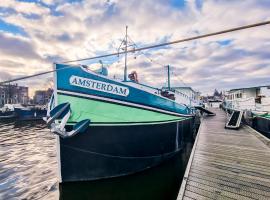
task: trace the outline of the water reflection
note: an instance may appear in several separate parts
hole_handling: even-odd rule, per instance
[[[0,199],[41,199],[49,193],[53,194],[54,198],[58,195],[57,190],[55,148],[55,139],[53,135],[49,133],[49,131],[43,123],[33,122],[27,122],[21,123],[8,121],[0,123]]]
[[[138,199],[142,200],[146,199],[165,200],[172,200],[176,199],[177,195],[185,169],[186,164],[192,147],[192,143],[187,143],[182,151],[171,159],[159,166],[136,174],[124,177],[89,182],[58,184],[57,179],[56,146],[55,136],[47,129],[44,123],[40,122],[27,122],[21,123],[9,121],[0,123],[0,199],[50,199],[77,200],[81,199],[102,200],[127,200],[125,199],[133,200]]]

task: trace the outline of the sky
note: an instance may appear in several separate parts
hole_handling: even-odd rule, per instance
[[[1,0],[0,5],[0,81],[11,79],[45,71],[51,70],[54,62],[60,62],[116,52],[125,34],[125,26],[128,25],[128,35],[139,47],[186,38],[230,28],[270,20],[270,0],[264,0],[137,0],[27,0]],[[167,84],[166,64],[171,66],[171,86],[190,86],[204,94],[212,94],[215,88],[219,90],[226,90],[234,88],[264,85],[270,85],[270,25],[260,27],[182,43],[170,46],[128,54],[128,72],[137,71],[140,82],[146,84],[157,87],[161,87]],[[111,77],[123,78],[124,60],[123,56],[115,56],[108,58],[103,58],[102,62],[107,66]],[[18,84],[29,86],[31,95],[35,90],[50,87],[52,83],[52,74],[50,74],[18,82]],[[82,63],[94,68],[100,67],[99,60],[93,60]]]

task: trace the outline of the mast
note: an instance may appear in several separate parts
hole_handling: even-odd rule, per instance
[[[128,46],[127,42],[128,44],[127,39],[127,32],[128,26],[126,26],[126,30],[125,41],[125,62],[124,77],[124,81],[127,81],[127,44]]]
[[[170,67],[171,66],[167,65],[168,79],[168,90],[170,90]]]

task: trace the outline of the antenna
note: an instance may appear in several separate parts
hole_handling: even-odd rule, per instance
[[[128,26],[126,26],[126,30],[125,41],[125,62],[124,77],[124,81],[127,81],[127,47],[128,43],[127,38],[127,32]]]
[[[124,70],[124,82],[127,81],[127,54],[130,53],[134,53],[135,52],[135,48],[136,46],[134,42],[133,41],[129,41],[130,39],[127,33],[128,27],[126,24],[126,31],[125,36],[120,45],[118,49],[118,55],[117,55],[118,57],[120,53],[125,55]],[[121,52],[119,51],[122,50]],[[134,49],[134,52],[133,51]]]
[[[168,77],[168,90],[170,90],[170,66],[169,65],[165,66],[167,67]]]

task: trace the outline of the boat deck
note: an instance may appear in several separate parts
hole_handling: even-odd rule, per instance
[[[263,200],[270,199],[270,140],[260,134],[253,129],[247,126],[243,126],[238,130],[225,129],[226,113],[218,109],[213,109],[217,116],[205,117],[203,119],[189,160],[182,184],[178,195],[177,200],[186,199],[186,200],[197,199],[233,199],[242,200],[254,199]]]

